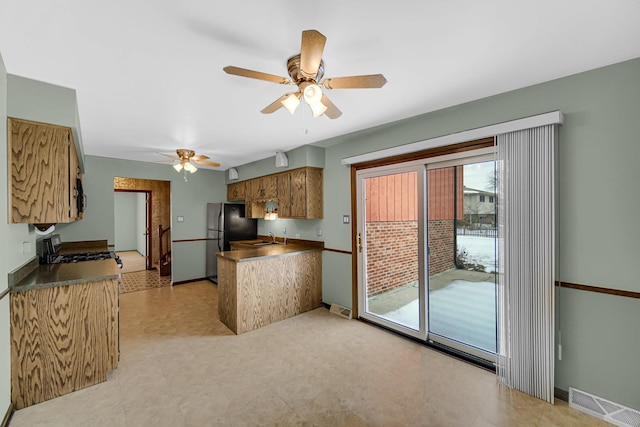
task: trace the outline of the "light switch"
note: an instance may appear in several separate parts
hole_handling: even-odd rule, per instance
[[[177,216],[177,222],[184,222],[184,216]]]
[[[318,236],[322,236],[322,230],[321,228],[317,228],[316,231],[316,235]]]
[[[343,224],[349,224],[350,222],[350,216],[348,215],[343,215]]]

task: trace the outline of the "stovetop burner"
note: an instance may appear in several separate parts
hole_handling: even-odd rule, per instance
[[[59,255],[52,259],[47,262],[51,264],[66,263],[71,263],[87,261],[101,260],[110,259],[114,259],[120,268],[124,267],[119,256],[116,255],[115,252],[109,251],[105,251],[103,252],[94,252],[76,253]]]

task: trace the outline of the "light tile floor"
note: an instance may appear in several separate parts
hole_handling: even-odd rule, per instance
[[[121,295],[121,357],[119,365],[106,382],[16,412],[10,426],[341,426],[586,426],[609,425],[571,409],[563,402],[551,405],[523,394],[500,387],[494,374],[437,352],[362,322],[340,318],[321,308],[236,337],[218,320],[216,286],[204,281],[172,287],[165,287]]]

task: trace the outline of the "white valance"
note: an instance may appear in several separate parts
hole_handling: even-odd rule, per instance
[[[537,115],[486,126],[416,142],[381,150],[345,158],[341,160],[343,165],[348,165],[377,160],[390,157],[421,151],[427,149],[471,141],[484,138],[521,130],[556,124],[563,124],[563,115],[561,111],[553,111]]]

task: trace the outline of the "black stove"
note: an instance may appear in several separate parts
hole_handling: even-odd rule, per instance
[[[75,263],[79,262],[99,260],[114,259],[118,265],[119,268],[123,268],[123,264],[119,256],[116,255],[115,252],[87,252],[85,253],[77,253],[60,255],[54,254],[49,254],[41,258],[41,263],[47,264]]]
[[[119,256],[118,256],[112,251],[106,251],[102,252],[93,252],[75,253],[59,255],[47,262],[51,264],[66,263],[72,263],[88,261],[103,260],[110,259],[114,259],[118,265],[119,268],[123,268],[123,264]]]
[[[100,260],[114,259],[118,265],[119,268],[123,268],[123,264],[120,258],[115,252],[111,251],[86,252],[74,253],[68,253],[60,254],[61,250],[61,241],[59,235],[52,235],[51,237],[42,239],[36,242],[37,250],[40,255],[40,260],[41,264],[50,264],[71,263]]]

